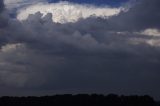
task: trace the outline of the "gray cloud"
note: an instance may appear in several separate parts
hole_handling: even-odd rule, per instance
[[[0,0],[0,28],[2,27],[6,24],[6,20],[5,17],[7,17],[3,15],[5,14],[1,12],[5,11],[4,10],[4,5],[3,0]]]
[[[27,91],[33,92],[34,90],[60,92],[68,92],[75,93],[87,92],[110,93],[112,92],[130,94],[134,93],[143,94],[150,94],[158,98],[160,93],[158,91],[160,88],[159,84],[160,78],[159,79],[160,59],[159,53],[160,53],[160,36],[149,36],[145,33],[141,33],[139,32],[149,28],[154,28],[159,29],[158,13],[156,12],[160,10],[158,6],[159,0],[142,0],[141,3],[131,8],[128,12],[122,13],[117,16],[106,19],[99,18],[92,16],[86,19],[81,19],[75,23],[70,23],[62,24],[52,22],[52,15],[48,14],[44,17],[38,12],[29,16],[28,19],[21,22],[15,19],[9,19],[8,24],[4,27],[0,27],[0,38],[1,42],[0,57],[0,89],[8,88],[12,88],[19,94],[23,94]],[[17,89],[20,89],[25,92],[17,92]],[[3,90],[5,92],[11,92],[8,90]]]
[[[0,3],[0,12],[4,9],[4,5],[3,0],[1,0]]]
[[[140,0],[138,3],[127,12],[121,13],[118,17],[114,17],[111,19],[110,20],[110,24],[114,25],[119,28],[122,30],[141,30],[147,28],[155,28],[160,27],[159,25],[160,25],[159,21],[160,15],[158,12],[159,11],[159,7],[160,1],[158,0],[153,0],[152,2],[149,0]]]

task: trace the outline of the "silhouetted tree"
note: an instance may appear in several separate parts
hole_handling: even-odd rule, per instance
[[[106,96],[102,95],[94,94],[89,95],[87,94],[79,94],[77,95],[65,94],[63,95],[48,96],[36,97],[32,96],[26,97],[11,97],[7,96],[3,97],[0,98],[0,106],[159,106],[159,103],[156,103],[153,98],[147,95],[143,96],[139,96],[135,95],[131,96],[119,96],[115,94],[110,94]]]

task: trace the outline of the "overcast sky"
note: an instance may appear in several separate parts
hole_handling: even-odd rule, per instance
[[[129,1],[125,0],[115,0],[113,3],[113,0],[95,0],[94,2],[81,0],[60,1],[34,0],[0,0],[0,96],[8,95],[12,95],[16,96],[21,95],[49,95],[63,93],[100,93],[104,94],[113,93],[129,95],[134,94],[143,95],[148,94],[152,96],[156,99],[160,99],[160,28],[160,13],[159,15],[160,7],[160,0],[138,0],[140,1],[133,0]]]

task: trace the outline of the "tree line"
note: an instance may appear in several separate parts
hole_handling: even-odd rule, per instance
[[[95,94],[79,94],[75,95],[69,94],[65,94],[63,95],[45,96],[38,97],[34,96],[22,97],[12,97],[8,96],[0,97],[0,106],[160,106],[155,102],[153,98],[147,95],[141,96],[136,95],[128,96],[121,95],[121,96],[114,94],[105,95]]]

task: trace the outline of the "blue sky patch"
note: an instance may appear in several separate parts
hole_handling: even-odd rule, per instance
[[[107,5],[114,6],[118,6],[125,2],[130,1],[128,0],[47,0],[52,3],[53,2],[66,1],[77,3],[84,3],[98,5]]]

